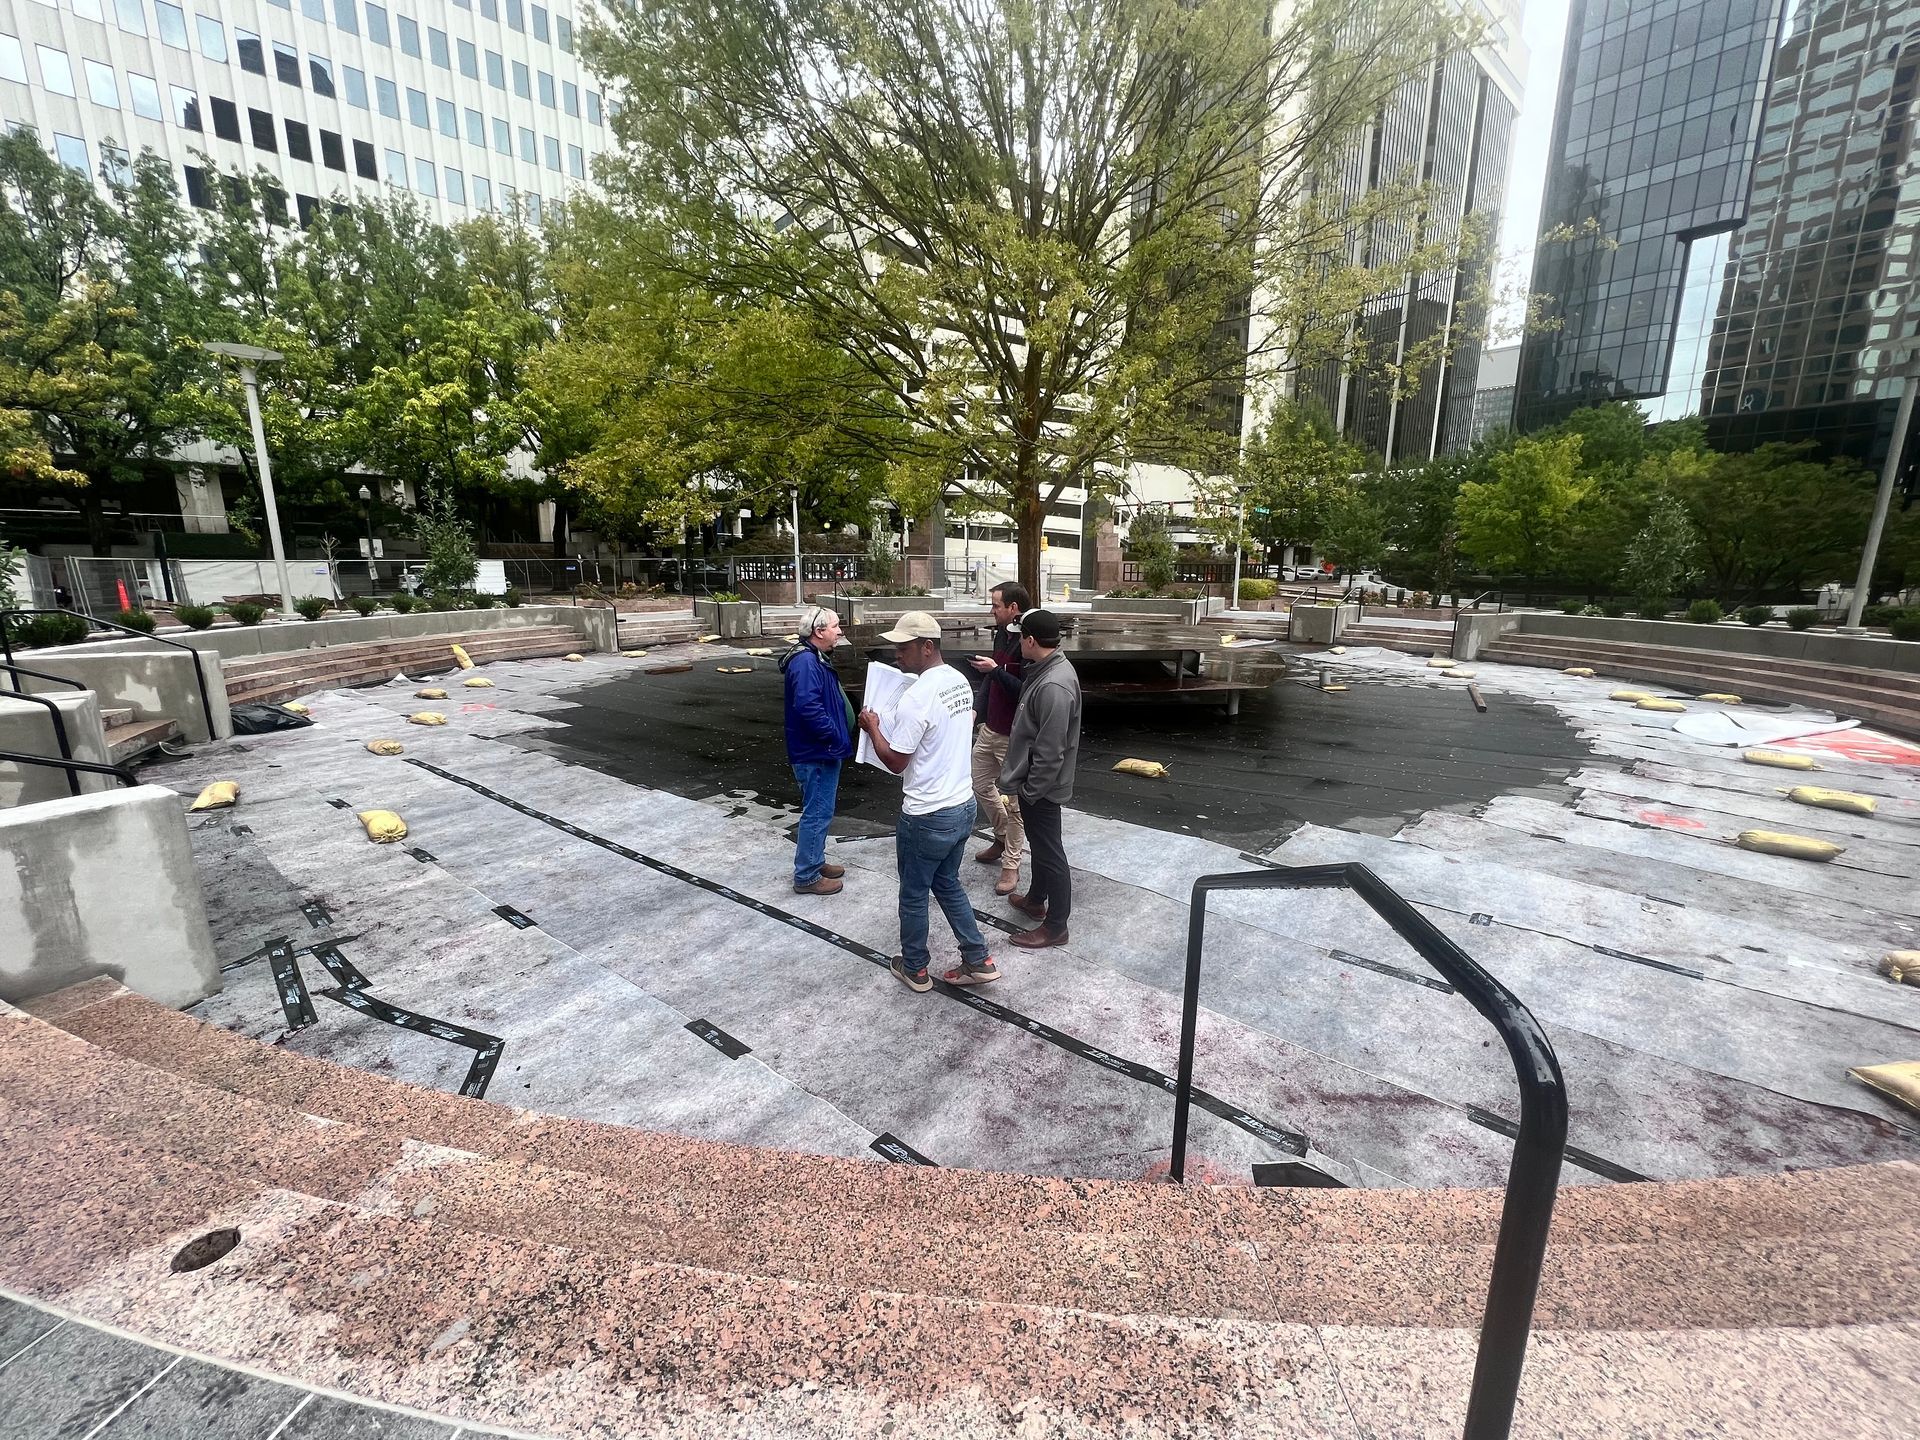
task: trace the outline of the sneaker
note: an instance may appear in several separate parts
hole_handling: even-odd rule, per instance
[[[823,863],[820,867],[820,875],[827,878],[837,880],[842,878],[846,872],[844,867],[835,864]]]
[[[997,840],[975,855],[975,860],[982,864],[992,864],[1000,859],[1004,851],[1004,843]]]
[[[840,893],[844,887],[842,880],[823,875],[809,884],[794,883],[794,893],[826,896]]]
[[[995,894],[1003,897],[1011,895],[1017,889],[1019,881],[1019,870],[1015,868],[1003,868],[1000,873],[995,886]]]
[[[942,977],[950,985],[975,985],[987,983],[998,979],[1001,975],[990,955],[978,966],[964,963],[944,973]]]
[[[903,956],[893,956],[890,962],[890,968],[893,974],[911,990],[917,993],[926,993],[932,990],[932,982],[926,970],[910,971],[905,968]]]

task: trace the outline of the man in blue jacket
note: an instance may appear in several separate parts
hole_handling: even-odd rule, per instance
[[[825,863],[825,838],[835,811],[841,764],[853,754],[852,711],[838,677],[827,658],[842,636],[836,612],[814,605],[802,615],[800,643],[780,661],[785,691],[785,737],[789,760],[801,788],[804,809],[797,829],[794,884],[795,892],[827,896],[843,890],[843,867]]]

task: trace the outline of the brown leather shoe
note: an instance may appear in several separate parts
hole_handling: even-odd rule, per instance
[[[976,862],[983,864],[993,864],[1000,859],[1004,851],[1004,843],[997,840],[975,855]]]
[[[840,893],[844,887],[842,880],[828,877],[823,874],[820,878],[810,884],[804,885],[796,883],[793,888],[796,894],[831,895]]]
[[[835,864],[823,863],[820,868],[820,875],[830,879],[841,879],[846,873],[844,867]]]
[[[1069,943],[1070,937],[1068,930],[1055,930],[1044,923],[1029,930],[1013,934],[1009,937],[1009,943],[1024,949],[1042,949]]]
[[[1015,868],[1002,868],[995,886],[995,894],[1001,896],[1009,896],[1017,889],[1019,878],[1019,870]]]
[[[1046,913],[1046,903],[1032,901],[1027,894],[1009,894],[1006,898],[1009,905],[1025,914],[1042,919]]]

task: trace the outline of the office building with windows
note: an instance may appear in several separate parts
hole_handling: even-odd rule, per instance
[[[281,178],[285,196],[268,203],[289,221],[304,222],[319,204],[394,185],[415,195],[435,219],[448,223],[515,206],[536,222],[546,207],[591,180],[591,161],[609,139],[604,101],[575,51],[576,14],[526,0],[437,0],[429,5],[338,0],[0,0],[0,124],[31,126],[60,160],[87,173],[111,172],[148,148],[170,161],[186,202],[206,207],[219,172],[267,170]]]

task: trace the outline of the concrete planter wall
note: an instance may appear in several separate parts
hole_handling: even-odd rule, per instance
[[[73,759],[100,764],[108,763],[110,757],[97,695],[89,691],[47,688],[44,696],[59,708]],[[0,750],[58,758],[59,750],[52,718],[45,705],[0,694]],[[0,761],[0,809],[70,796],[68,772],[51,767]],[[77,778],[83,794],[111,790],[120,784],[113,776],[81,772]],[[29,693],[40,693],[30,685]]]
[[[758,600],[727,602],[696,598],[692,603],[696,624],[709,633],[716,633],[725,638],[756,638],[762,635],[762,606]]]
[[[1294,606],[1290,612],[1288,638],[1292,643],[1315,644],[1333,644],[1349,625],[1358,622],[1360,607],[1353,605],[1319,605],[1303,604]]]
[[[1456,625],[1454,657],[1471,660],[1505,632],[1622,642],[1916,673],[1920,673],[1920,643],[1807,631],[1795,632],[1781,626],[1749,627],[1741,623],[1694,624],[1686,622],[1579,616],[1530,612],[1498,614],[1463,612]]]
[[[836,610],[843,627],[896,620],[901,614],[911,611],[940,612],[946,608],[945,596],[880,596],[864,597],[824,594],[812,597],[812,602]]]
[[[1226,597],[1203,597],[1190,600],[1175,598],[1130,598],[1099,596],[1092,600],[1092,613],[1120,614],[1164,617],[1189,624],[1197,624],[1207,615],[1226,610]]]

